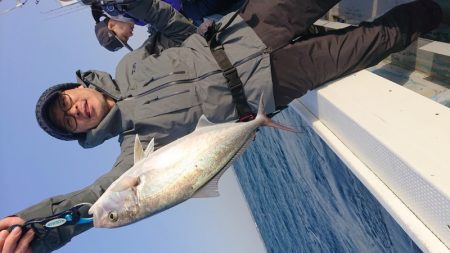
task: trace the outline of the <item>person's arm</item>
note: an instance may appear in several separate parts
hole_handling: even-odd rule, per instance
[[[93,204],[104,192],[110,184],[133,165],[133,152],[134,138],[128,137],[122,141],[121,149],[122,151],[111,171],[99,178],[91,185],[81,190],[67,194],[49,198],[35,205],[25,209],[15,214],[18,217],[25,221],[30,219],[47,217],[69,209],[78,204],[83,203],[89,203]],[[47,237],[43,240],[36,238],[31,243],[33,253],[40,252],[50,252],[61,247],[71,240],[71,238],[93,227],[91,223],[86,224],[62,226],[58,228],[51,230]]]
[[[140,20],[144,21],[149,24],[155,29],[167,38],[179,45],[188,37],[197,31],[197,28],[188,21],[184,16],[174,9],[168,4],[162,1],[156,0],[140,0],[127,6],[127,14]]]
[[[164,50],[168,48],[180,46],[181,42],[174,41],[168,38],[163,34],[155,29],[149,26],[148,31],[150,35],[146,41],[145,41],[141,47],[145,47],[146,51],[150,54],[159,54]]]

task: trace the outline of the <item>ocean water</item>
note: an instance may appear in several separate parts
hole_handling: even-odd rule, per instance
[[[274,117],[274,120],[297,129],[302,133],[293,133],[265,127],[260,128],[255,141],[234,165],[237,176],[268,252],[422,252],[381,205],[324,142],[307,125],[293,109],[288,108]]]

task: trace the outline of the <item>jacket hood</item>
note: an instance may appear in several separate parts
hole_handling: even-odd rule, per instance
[[[77,82],[87,87],[95,89],[110,96],[115,100],[121,100],[121,93],[117,84],[112,78],[109,73],[94,70],[90,70],[85,72],[78,70],[76,73]]]

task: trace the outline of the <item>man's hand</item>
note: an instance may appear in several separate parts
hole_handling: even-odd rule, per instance
[[[20,225],[24,224],[24,220],[18,217],[6,217],[0,221],[0,252],[5,253],[31,253],[32,251],[30,244],[34,236],[34,231],[30,228],[22,237],[22,230],[20,226],[15,227],[10,233],[8,230],[8,228],[13,225]]]
[[[213,20],[207,19],[197,28],[197,33],[203,36],[205,36],[206,32],[207,32],[209,27],[213,25]]]

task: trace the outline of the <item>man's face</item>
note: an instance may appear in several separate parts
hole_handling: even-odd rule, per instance
[[[93,89],[82,87],[84,86],[78,86],[80,87],[63,91],[53,104],[49,107],[51,120],[59,127],[73,133],[84,133],[91,129],[96,127],[114,105],[114,100]]]
[[[135,24],[126,22],[110,19],[108,23],[108,29],[114,32],[118,38],[122,41],[126,43],[128,40],[133,34],[134,25]]]

